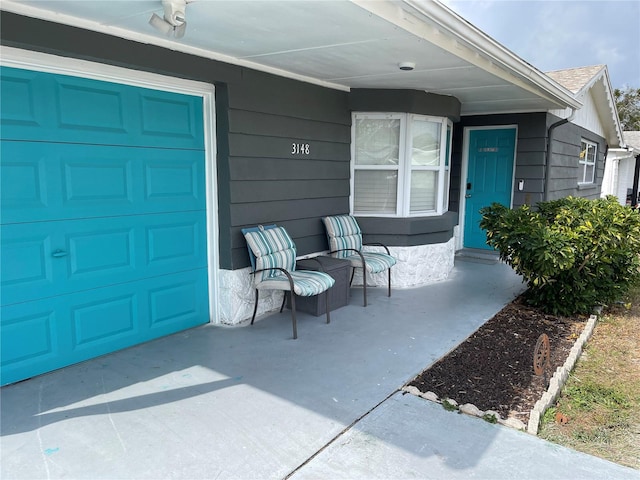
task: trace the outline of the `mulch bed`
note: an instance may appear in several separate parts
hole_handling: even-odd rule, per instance
[[[458,347],[415,378],[407,385],[414,386],[424,393],[431,391],[441,398],[451,398],[459,404],[472,403],[482,411],[493,410],[499,413],[502,418],[514,417],[527,424],[532,407],[548,388],[548,380],[559,366],[563,365],[576,339],[580,335],[588,317],[561,317],[546,314],[525,304],[520,296],[498,313]],[[536,343],[543,332],[548,335],[550,342],[550,365],[547,378],[535,375],[533,369],[533,356]]]

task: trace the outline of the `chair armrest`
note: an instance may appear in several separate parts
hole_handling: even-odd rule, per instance
[[[372,242],[374,243],[367,243],[362,245],[365,246],[378,246],[383,247],[386,251],[387,254],[390,255],[390,251],[389,248],[385,245],[381,243],[377,242]]]

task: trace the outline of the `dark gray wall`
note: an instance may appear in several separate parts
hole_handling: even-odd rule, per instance
[[[346,213],[349,209],[350,116],[347,93],[300,82],[153,46],[59,24],[2,12],[0,30],[3,45],[10,46],[152,72],[214,84],[216,88],[216,123],[218,194],[218,209],[220,266],[229,270],[249,265],[245,242],[240,231],[242,227],[265,223],[277,223],[286,227],[294,239],[301,255],[327,248],[325,234],[320,218],[325,215]],[[309,154],[291,154],[293,143],[309,145]]]
[[[572,123],[566,123],[553,130],[551,134],[551,148],[550,171],[548,186],[548,200],[563,198],[568,196],[583,197],[591,199],[596,199],[600,197],[601,189],[604,173],[607,144],[604,138]],[[595,177],[593,185],[578,185],[579,166],[578,161],[581,148],[581,139],[585,139],[598,144]],[[560,119],[552,115],[548,115],[547,124],[553,124]]]
[[[430,93],[418,90],[374,89],[351,89],[349,97],[349,106],[352,111],[373,112],[391,112],[410,113],[446,117],[455,122],[459,120],[461,105],[459,100],[454,97]]]
[[[453,236],[453,228],[458,222],[457,212],[448,212],[439,216],[399,218],[358,217],[358,222],[363,233],[363,239],[365,243],[379,242],[389,246],[413,246],[444,243],[448,242]]]

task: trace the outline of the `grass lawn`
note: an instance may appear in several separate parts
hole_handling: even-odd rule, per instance
[[[636,286],[630,293],[625,303],[606,309],[596,325],[594,332],[563,390],[555,408],[549,409],[542,420],[539,436],[553,442],[624,465],[640,469],[640,286]]]

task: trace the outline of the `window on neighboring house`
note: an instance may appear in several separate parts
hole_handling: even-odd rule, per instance
[[[352,197],[353,213],[357,215],[394,216],[401,217],[442,214],[447,210],[449,195],[449,181],[452,123],[446,118],[409,114],[382,114],[354,113],[352,132],[353,144],[352,162],[353,182]]]
[[[583,139],[581,141],[581,149],[579,157],[579,164],[578,183],[583,184],[587,184],[594,183],[595,175],[597,152],[597,144]]]

